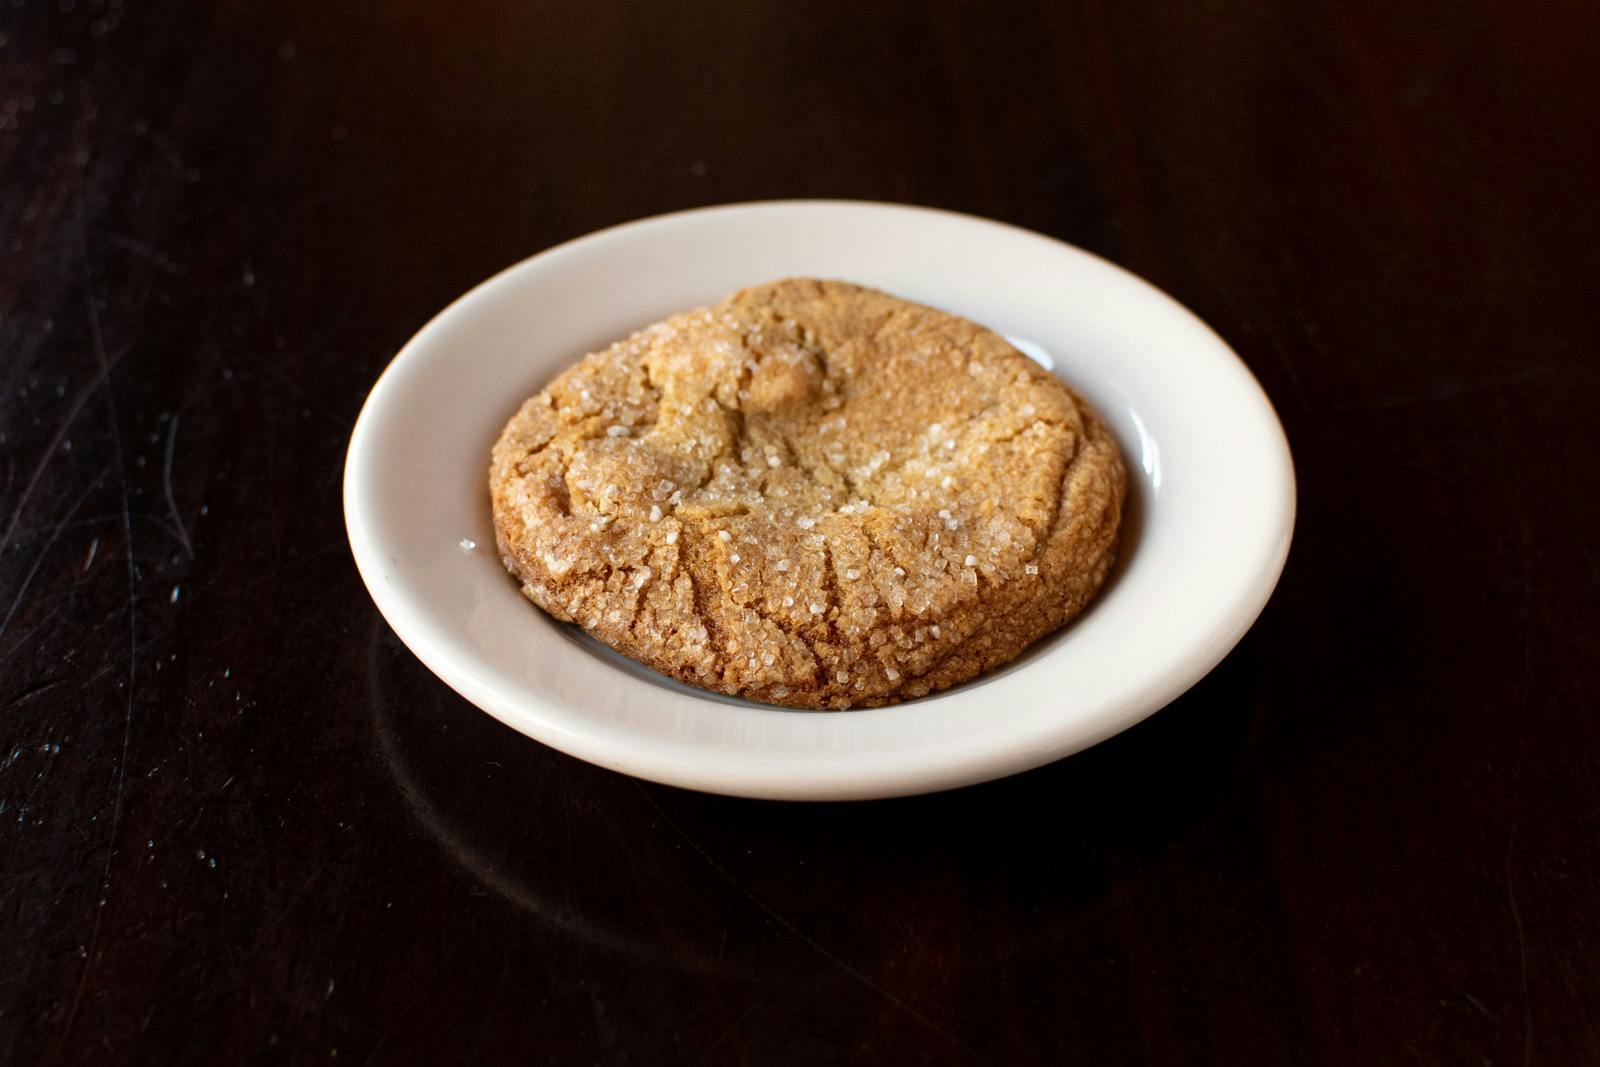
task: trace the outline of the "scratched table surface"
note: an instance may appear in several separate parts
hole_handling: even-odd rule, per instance
[[[1600,10],[1591,3],[1067,3],[1007,7],[838,0],[800,5],[216,3],[4,0],[0,34],[0,1063],[216,1062],[1550,1064],[1600,1063],[1600,481],[1599,214]],[[1276,403],[1297,456],[1302,512],[1288,570],[1259,624],[1213,674],[1155,718],[1094,750],[1014,779],[934,797],[809,807],[711,797],[642,783],[571,760],[507,730],[456,697],[399,644],[364,593],[346,547],[339,494],[344,447],[368,387],[407,336],[476,280],[556,242],[632,217],[716,202],[794,196],[880,198],[978,212],[1076,242],[1148,277],[1197,311],[1237,348]]]

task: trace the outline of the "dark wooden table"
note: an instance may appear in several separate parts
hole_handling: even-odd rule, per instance
[[[1082,3],[1009,7],[842,2],[791,5],[218,3],[5,0],[0,33],[0,1062],[338,1062],[1567,1064],[1600,1063],[1600,178],[1600,9],[1592,3]],[[444,688],[394,639],[361,587],[345,545],[339,491],[346,436],[368,388],[400,343],[448,300],[493,271],[555,242],[628,218],[717,201],[839,195],[932,204],[1002,218],[1100,251],[1174,293],[1232,341],[1276,402],[1297,455],[1302,513],[1284,581],[1257,627],[1211,677],[1155,718],[1092,751],[1009,781],[926,798],[832,807],[743,802],[644,784],[568,759],[501,727]]]

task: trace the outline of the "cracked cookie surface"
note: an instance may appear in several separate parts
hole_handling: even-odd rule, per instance
[[[1004,663],[1084,610],[1114,561],[1126,475],[1110,433],[1088,403],[993,332],[959,317],[843,282],[791,279],[740,291],[718,305],[677,314],[583,359],[522,405],[493,449],[490,488],[500,557],[533,603],[641,663],[695,685],[768,703],[812,709],[880,705],[936,692]]]

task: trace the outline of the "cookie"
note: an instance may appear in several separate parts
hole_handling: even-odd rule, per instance
[[[490,484],[498,548],[506,567],[537,606],[644,664],[693,685],[770,703],[810,709],[881,705],[936,692],[1005,663],[1085,609],[1114,560],[1126,475],[1106,425],[1079,396],[996,334],[959,317],[843,282],[791,279],[740,291],[716,306],[680,313],[579,361],[520,407],[493,448]]]

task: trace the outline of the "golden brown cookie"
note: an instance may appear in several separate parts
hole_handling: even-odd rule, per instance
[[[1080,612],[1099,588],[1114,558],[1126,474],[1108,428],[1081,398],[990,330],[958,317],[843,282],[790,279],[741,291],[719,305],[678,314],[582,360],[521,406],[493,449],[490,483],[498,546],[505,565],[535,604],[636,660],[689,683],[766,702],[812,709],[880,705],[941,690],[1003,663]]]

